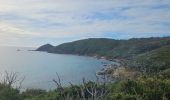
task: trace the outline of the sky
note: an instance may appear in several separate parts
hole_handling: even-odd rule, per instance
[[[55,45],[62,43],[81,39],[90,38],[103,38],[124,39],[146,37],[157,37],[170,36],[170,0],[0,0],[0,45],[17,46],[39,46],[48,43]]]

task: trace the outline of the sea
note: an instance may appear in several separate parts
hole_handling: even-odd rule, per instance
[[[17,75],[18,80],[20,80],[24,79],[21,86],[22,89],[39,89],[52,90],[56,88],[57,87],[53,80],[58,80],[58,76],[60,77],[61,83],[63,86],[67,86],[71,83],[77,85],[82,83],[82,79],[84,78],[87,80],[91,81],[95,81],[96,79],[95,73],[100,70],[105,66],[103,66],[103,62],[106,64],[113,63],[110,61],[108,61],[104,59],[99,59],[92,57],[82,56],[63,54],[55,54],[43,52],[36,51],[32,51],[36,49],[37,48],[31,47],[19,47],[1,46],[0,49],[0,81],[2,82],[6,72],[11,73],[16,73]],[[16,85],[16,86],[20,84],[19,82],[14,84]]]

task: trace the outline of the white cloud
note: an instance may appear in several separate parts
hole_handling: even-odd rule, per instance
[[[0,40],[8,39],[8,41],[12,41],[18,45],[24,45],[24,42],[20,41],[27,41],[27,45],[32,45],[32,41],[37,41],[36,38],[44,42],[39,41],[34,45],[40,45],[40,43],[48,42],[50,38],[63,39],[68,38],[73,39],[77,39],[89,37],[107,37],[111,34],[116,35],[120,35],[120,38],[141,37],[170,35],[170,1],[168,0],[0,0]],[[0,42],[7,44],[5,40]],[[119,39],[119,36],[115,37]]]

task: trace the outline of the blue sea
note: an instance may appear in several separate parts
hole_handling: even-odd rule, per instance
[[[0,47],[0,67],[1,79],[3,79],[3,74],[5,71],[12,72],[17,72],[19,77],[25,77],[25,78],[22,85],[22,89],[30,88],[43,89],[49,90],[54,89],[56,88],[55,84],[51,81],[54,79],[57,79],[56,72],[57,72],[61,79],[61,83],[65,86],[69,85],[69,81],[70,82],[74,84],[81,84],[82,82],[82,78],[86,78],[88,80],[95,80],[95,73],[101,69],[103,68],[102,62],[110,63],[112,62],[104,60],[100,60],[90,57],[61,54],[54,54],[43,52],[34,51],[30,51],[28,50],[33,50],[37,48],[17,47]]]

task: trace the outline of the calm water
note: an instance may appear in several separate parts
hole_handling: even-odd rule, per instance
[[[4,74],[4,71],[13,72],[18,72],[20,76],[24,76],[26,77],[24,81],[23,86],[25,88],[36,88],[47,89],[47,90],[56,88],[52,81],[56,76],[56,72],[60,75],[62,82],[64,85],[68,85],[68,82],[73,82],[71,83],[77,84],[81,83],[83,77],[84,77],[89,80],[94,80],[95,78],[95,72],[103,67],[101,62],[104,60],[98,60],[90,57],[76,56],[70,55],[52,54],[43,52],[29,51],[27,51],[34,48],[5,47],[0,47],[0,72]],[[19,49],[22,51],[17,51],[17,49]],[[105,61],[105,62],[110,63],[109,61]]]

